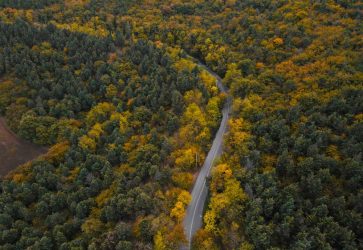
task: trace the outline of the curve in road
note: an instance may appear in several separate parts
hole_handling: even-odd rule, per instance
[[[218,130],[213,141],[212,146],[205,160],[195,183],[191,194],[192,198],[190,203],[187,208],[186,215],[183,222],[185,234],[189,243],[189,249],[192,237],[195,233],[202,225],[202,218],[204,206],[207,197],[208,191],[206,184],[207,177],[209,176],[214,160],[221,155],[222,151],[223,137],[227,130],[227,125],[231,108],[231,97],[228,95],[224,106],[222,112],[222,119]],[[228,94],[227,89],[223,86],[221,78],[215,73],[202,63],[198,62],[198,65],[209,72],[209,73],[215,77],[217,85],[221,92]]]

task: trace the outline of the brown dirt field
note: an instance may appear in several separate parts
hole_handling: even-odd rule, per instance
[[[20,138],[7,127],[4,117],[0,117],[0,176],[5,176],[9,172],[14,169],[18,166],[27,162],[46,152],[47,149],[24,140]]]

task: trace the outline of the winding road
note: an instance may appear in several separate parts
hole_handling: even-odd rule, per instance
[[[207,196],[208,192],[208,188],[206,184],[207,178],[209,176],[215,159],[219,157],[222,153],[222,149],[223,139],[224,135],[227,130],[227,125],[231,108],[231,97],[228,95],[224,106],[222,112],[222,118],[219,129],[216,134],[211,148],[207,156],[198,176],[193,188],[191,195],[192,199],[187,209],[183,224],[185,233],[189,244],[188,248],[190,248],[190,243],[193,236],[197,230],[201,228],[202,224],[202,219],[204,206]],[[212,71],[206,66],[199,62],[198,61],[198,65],[209,72],[209,73],[215,77],[217,85],[221,92],[227,93],[227,89],[223,86],[221,78],[217,74]]]

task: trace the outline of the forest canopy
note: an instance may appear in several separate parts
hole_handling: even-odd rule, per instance
[[[208,183],[209,195],[203,218],[204,225],[196,234],[191,245],[192,249],[358,249],[363,248],[363,158],[363,60],[362,3],[358,1],[265,1],[203,0],[194,1],[100,0],[68,0],[16,1],[0,0],[0,114],[17,135],[31,142],[49,147],[46,154],[16,169],[0,180],[0,249],[177,249],[186,244],[182,222],[191,197],[189,193],[221,121],[221,110],[226,97],[215,85],[215,76],[198,65],[198,60],[221,77],[233,100],[229,129],[224,141],[224,153],[215,165]]]

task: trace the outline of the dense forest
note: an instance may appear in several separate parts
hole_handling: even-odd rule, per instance
[[[233,99],[233,109],[222,157],[217,162],[208,181],[209,196],[204,217],[204,226],[195,234],[191,249],[363,249],[363,21],[363,4],[359,1],[329,0],[325,1],[249,0],[186,0],[66,0],[18,1],[0,0],[0,116],[5,117],[9,127],[23,139],[50,147],[46,154],[17,168],[0,180],[0,249],[177,249],[186,244],[182,223],[186,208],[191,198],[189,192],[220,122],[225,95],[219,92],[212,74],[197,65],[196,58],[222,77]]]

